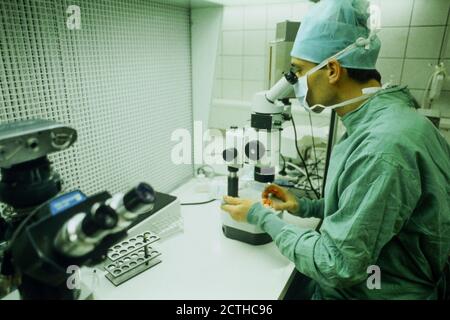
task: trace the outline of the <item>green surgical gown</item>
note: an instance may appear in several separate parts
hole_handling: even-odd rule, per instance
[[[341,119],[347,131],[332,151],[324,198],[319,200],[299,199],[299,217],[316,217],[324,219],[319,232],[302,228],[286,223],[259,203],[252,205],[248,215],[248,221],[259,226],[270,234],[281,253],[294,262],[298,271],[313,279],[317,285],[313,298],[334,299],[436,299],[445,281],[444,272],[450,252],[450,147],[441,134],[428,119],[417,113],[407,87],[395,87],[379,92],[358,109],[347,114]],[[368,278],[375,273],[369,267],[375,265],[380,269],[380,288],[371,288],[374,278]]]

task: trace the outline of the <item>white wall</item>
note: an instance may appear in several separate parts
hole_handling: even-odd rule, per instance
[[[222,17],[222,7],[216,8],[200,8],[191,10],[191,26],[192,62],[193,117],[194,121],[202,121],[205,130],[208,126],[210,108],[210,104],[212,97],[214,78],[214,73],[217,57],[217,52],[219,44],[219,34],[221,29]]]
[[[200,127],[202,133],[209,127],[208,123],[210,115],[214,78],[214,73],[217,57],[216,53],[218,49],[222,18],[222,7],[217,8],[200,8],[191,10],[192,67],[193,112],[193,120],[197,122],[194,126],[193,144],[194,152],[194,170],[201,164],[201,154],[196,153],[197,148],[199,143],[204,144],[199,140],[195,131]]]
[[[276,23],[288,20],[300,20],[307,11],[311,4],[310,2],[293,3],[252,6],[236,6],[224,8],[221,41],[221,46],[218,53],[219,58],[216,68],[216,79],[214,89],[214,98],[249,101],[256,92],[266,89],[266,85],[268,58],[268,42],[275,40]]]

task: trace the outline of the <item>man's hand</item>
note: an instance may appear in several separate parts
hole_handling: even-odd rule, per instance
[[[273,209],[283,211],[281,210],[286,210],[293,214],[298,212],[299,206],[298,202],[296,198],[292,193],[285,189],[275,184],[271,184],[262,192],[263,203],[272,207]]]
[[[247,220],[247,215],[250,208],[255,202],[254,200],[236,198],[228,196],[224,196],[223,201],[226,203],[221,206],[221,209],[229,213],[234,220],[242,222],[246,222]]]

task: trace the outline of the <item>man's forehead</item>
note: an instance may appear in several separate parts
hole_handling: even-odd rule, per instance
[[[291,60],[291,66],[294,67],[301,69],[308,69],[312,68],[318,64],[312,62],[301,59],[296,58],[292,57]]]
[[[298,66],[299,67],[303,66],[307,66],[311,64],[310,62],[296,58],[292,58],[291,60],[291,64],[294,66]]]

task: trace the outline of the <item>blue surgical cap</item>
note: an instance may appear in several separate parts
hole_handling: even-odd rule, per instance
[[[370,16],[369,9],[369,2],[366,0],[323,0],[313,6],[304,19],[297,34],[291,55],[293,57],[315,63],[320,63],[331,57],[355,42],[359,37],[368,38],[370,34],[368,22]],[[379,38],[375,35],[368,47],[358,47],[347,52],[337,59],[343,67],[358,69],[375,69],[376,63],[381,46]]]

